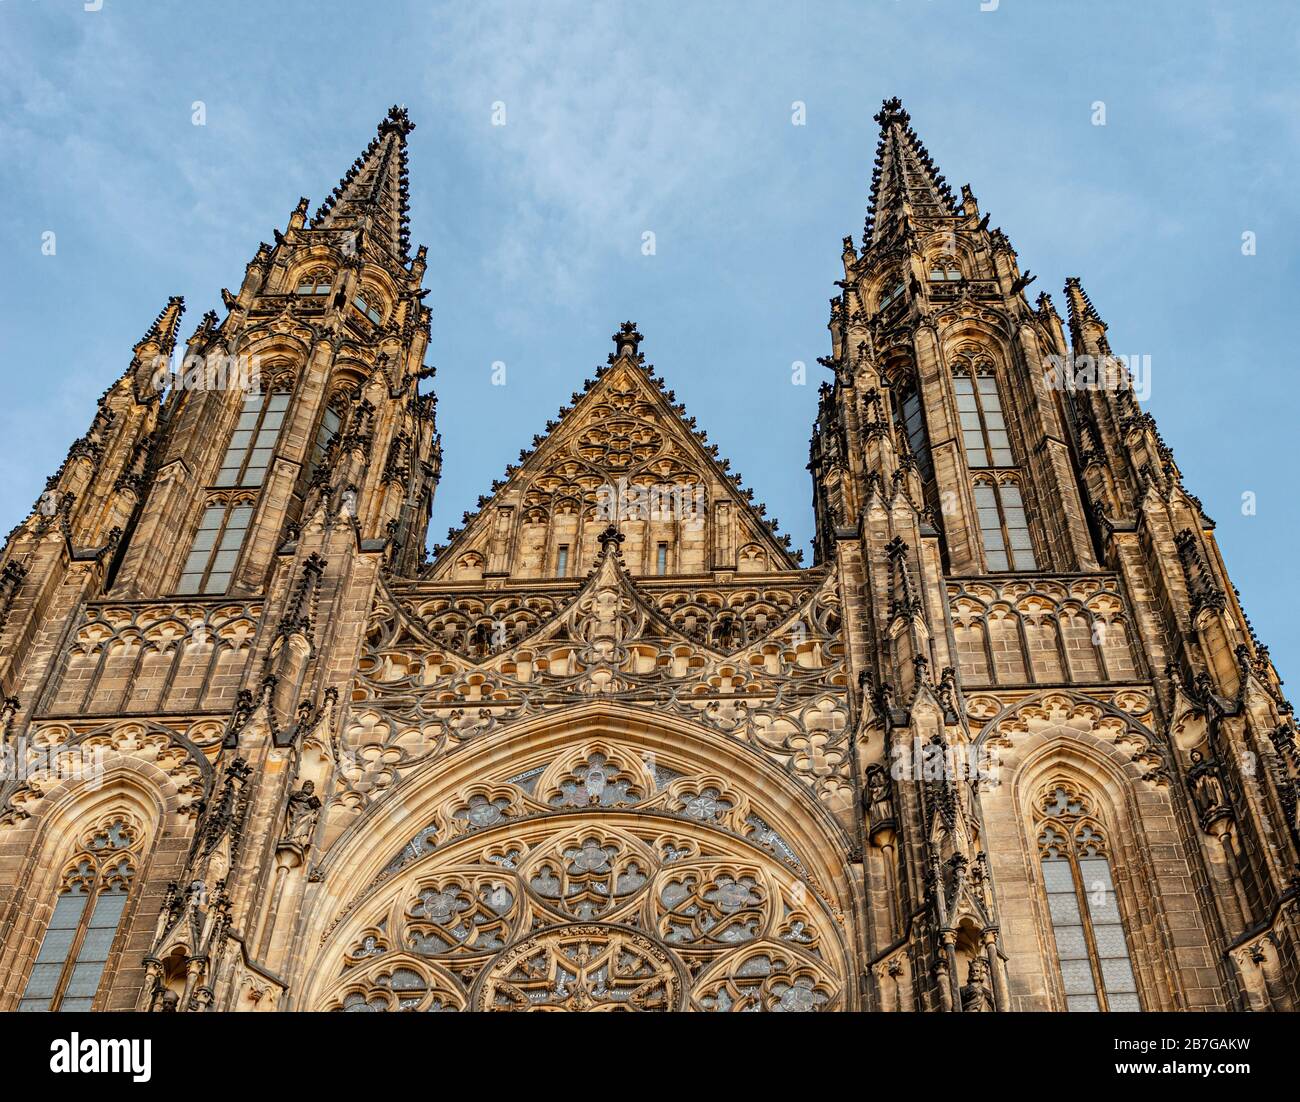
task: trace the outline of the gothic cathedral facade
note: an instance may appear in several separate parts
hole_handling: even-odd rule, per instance
[[[1077,279],[1066,282],[1064,323],[1046,293],[1030,303],[1015,251],[965,188],[954,198],[896,99],[882,105],[869,216],[860,248],[846,237],[810,457],[815,552],[806,566],[644,357],[632,322],[614,334],[614,351],[432,555],[425,538],[440,467],[423,249],[409,251],[406,110],[397,107],[313,216],[305,198],[247,266],[241,287],[176,350],[183,302],[170,299],[0,557],[0,1010],[279,1011],[489,1010],[1052,1011],[1300,1009],[1299,767],[1293,713],[1228,579],[1209,520],[1110,351],[1105,325]]]

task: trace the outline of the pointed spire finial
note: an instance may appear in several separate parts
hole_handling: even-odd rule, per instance
[[[905,126],[910,122],[910,114],[904,109],[900,97],[891,97],[883,101],[880,111],[872,118],[876,122],[884,129],[896,122],[900,123]]]
[[[1099,331],[1094,335],[1102,352],[1108,352],[1109,348],[1106,336],[1107,327],[1084,290],[1078,277],[1071,276],[1066,279],[1064,288],[1067,302],[1067,318],[1072,339],[1077,345],[1084,339],[1085,327]]]
[[[598,539],[603,554],[608,554],[612,551],[616,553],[620,551],[621,546],[624,542],[626,537],[617,526],[611,523],[599,534]]]
[[[863,250],[877,243],[890,227],[908,227],[915,218],[946,217],[963,213],[948,184],[910,124],[910,117],[898,97],[883,101],[881,110],[873,117],[881,128],[873,170],[869,210],[864,227]]]
[[[406,137],[415,127],[403,105],[394,105],[377,127],[377,133],[316,212],[311,223],[312,230],[336,228],[364,232],[365,240],[379,243],[404,264],[408,261],[410,241],[409,226],[409,194]]]
[[[617,333],[612,338],[616,346],[615,359],[625,356],[636,359],[638,355],[639,345],[643,338],[635,323],[629,320],[624,322]]]
[[[1067,277],[1064,288],[1067,301],[1067,309],[1071,327],[1081,325],[1085,320],[1100,326],[1103,331],[1107,328],[1083,287],[1079,277]]]
[[[184,300],[182,296],[171,296],[142,338],[134,346],[132,360],[121,378],[129,381],[137,401],[151,400],[162,390],[171,371],[170,361],[177,342],[180,321],[184,311]]]
[[[404,104],[391,106],[386,117],[379,125],[380,134],[395,130],[405,136],[415,129],[415,124],[410,120],[406,106]]]
[[[175,346],[181,317],[184,312],[184,296],[170,296],[167,303],[157,316],[136,347],[137,351],[146,344],[153,343],[159,347],[159,354],[164,357],[169,357]]]
[[[307,197],[300,197],[299,201],[291,213],[288,224],[289,231],[301,229],[306,223],[308,214],[309,200]],[[277,243],[281,240],[277,236]]]
[[[1099,315],[1083,287],[1079,277],[1072,276],[1066,278],[1065,289],[1069,311],[1072,316],[1077,315],[1081,321],[1085,316],[1104,325]]]

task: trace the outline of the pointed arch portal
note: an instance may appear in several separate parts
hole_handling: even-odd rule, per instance
[[[315,938],[322,957],[308,968],[308,1008],[347,1011],[424,1010],[721,1010],[800,1011],[844,1009],[854,1004],[844,932],[849,904],[840,828],[803,792],[758,756],[683,724],[657,722],[631,710],[593,704],[508,735],[409,778],[340,837],[323,870],[329,897],[337,898],[382,857],[384,864]]]

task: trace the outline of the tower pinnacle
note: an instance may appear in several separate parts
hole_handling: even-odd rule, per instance
[[[415,128],[404,106],[394,105],[377,127],[377,133],[316,212],[311,223],[312,229],[354,228],[373,244],[406,264],[409,252],[409,197],[406,137]]]
[[[612,336],[616,347],[616,353],[611,358],[611,362],[615,359],[626,356],[637,358],[639,346],[643,338],[635,323],[629,320],[624,322],[617,333]]]
[[[898,97],[885,100],[874,118],[881,128],[873,171],[871,193],[863,243],[864,249],[878,242],[900,216],[923,217],[949,217],[963,212],[955,201],[950,188],[910,124],[910,117]]]
[[[137,355],[141,348],[150,343],[157,344],[160,356],[168,357],[174,349],[179,328],[180,320],[184,312],[184,298],[180,296],[171,296],[166,304],[136,346]]]
[[[1095,332],[1095,338],[1103,351],[1108,348],[1105,335],[1107,328],[1082,286],[1080,279],[1072,276],[1067,278],[1064,288],[1067,302],[1067,314],[1070,333],[1076,344],[1083,340],[1086,325]]]

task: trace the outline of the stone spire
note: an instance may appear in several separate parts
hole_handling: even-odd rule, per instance
[[[151,344],[156,345],[158,354],[164,357],[169,357],[175,347],[180,321],[185,309],[183,296],[172,296],[134,349],[138,355],[142,349]]]
[[[311,229],[354,228],[360,231],[364,241],[407,264],[409,257],[409,199],[406,137],[414,128],[404,106],[394,105],[378,126],[376,134],[312,218]]]
[[[1080,279],[1072,276],[1067,278],[1064,288],[1067,302],[1068,326],[1076,351],[1097,351],[1108,353],[1109,347],[1105,336],[1107,328],[1082,286]]]
[[[890,227],[900,218],[949,217],[962,212],[945,180],[910,124],[910,116],[896,97],[884,101],[874,119],[881,127],[874,165],[868,215],[864,230],[863,248],[870,248],[895,231]]]

